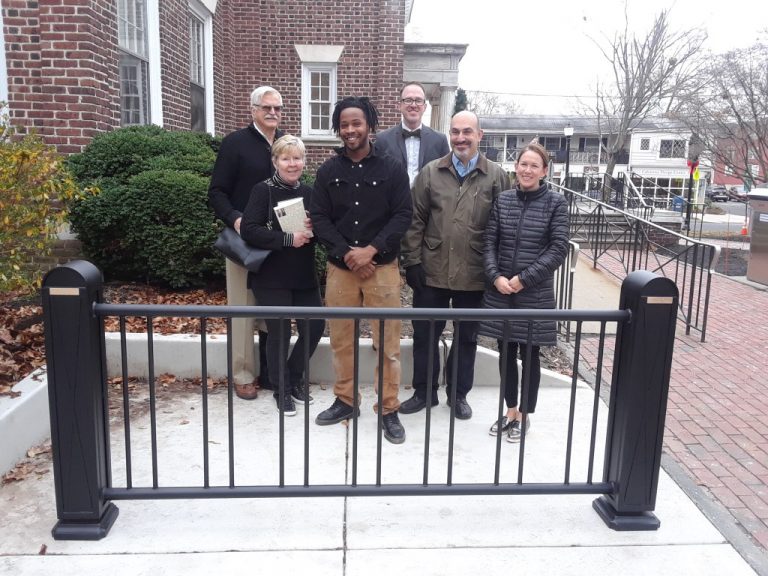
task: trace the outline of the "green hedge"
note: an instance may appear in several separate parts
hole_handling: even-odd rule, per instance
[[[206,206],[208,178],[188,171],[156,170],[143,172],[130,179],[128,184],[109,187],[84,201],[76,202],[72,207],[70,216],[73,228],[82,242],[85,255],[96,263],[108,277],[164,283],[174,287],[204,284],[209,277],[223,272],[223,259],[211,248],[219,228]]]
[[[95,263],[109,279],[136,280],[164,283],[176,287],[204,284],[211,276],[224,274],[224,258],[211,248],[221,225],[207,205],[207,188],[220,141],[207,134],[194,132],[171,132],[156,126],[126,127],[97,136],[83,152],[68,159],[68,165],[78,182],[88,192],[68,206],[71,227],[82,243],[84,255]],[[325,280],[326,252],[318,242],[316,252],[316,268],[322,284]],[[311,186],[315,177],[305,172],[301,180]]]
[[[70,157],[69,166],[81,185],[92,187],[93,193],[73,202],[69,209],[72,229],[82,242],[84,254],[100,267],[107,277],[160,282],[175,287],[204,284],[210,276],[223,273],[224,261],[212,248],[219,226],[212,211],[207,207],[207,189],[219,141],[206,134],[191,132],[170,132],[153,125],[121,129],[99,135],[81,154]]]
[[[131,177],[147,170],[166,168],[192,170],[203,175],[210,176],[220,142],[206,133],[192,132],[173,132],[154,125],[128,127],[97,135],[82,153],[70,157],[68,161],[72,173],[79,182],[84,183],[113,179],[124,183]]]

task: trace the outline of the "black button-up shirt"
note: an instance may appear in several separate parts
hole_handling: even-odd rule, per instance
[[[319,240],[328,250],[329,261],[338,267],[345,268],[344,256],[351,248],[373,246],[379,251],[374,257],[374,263],[383,265],[398,258],[401,238],[410,226],[412,217],[412,202],[408,176],[402,165],[385,154],[377,154],[372,144],[370,155],[355,163],[345,155],[343,148],[337,150],[337,155],[324,162],[317,172],[312,196],[311,211],[313,229]]]

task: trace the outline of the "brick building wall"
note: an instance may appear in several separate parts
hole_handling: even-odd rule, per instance
[[[338,65],[338,96],[363,95],[371,96],[381,112],[380,124],[383,129],[400,120],[396,102],[402,79],[405,0],[338,0],[332,3],[312,0],[219,0],[213,22],[215,132],[222,136],[250,122],[249,95],[253,87],[268,83],[282,92],[285,102],[282,127],[290,133],[301,134],[301,65],[295,44],[328,44],[345,46]],[[120,107],[117,38],[117,0],[0,0],[2,5],[12,123],[22,129],[33,128],[63,153],[79,152],[96,133],[120,127]],[[165,128],[187,130],[190,126],[188,0],[164,0],[159,4],[162,83],[163,121]],[[330,145],[309,146],[309,166],[316,165],[330,155]]]
[[[294,45],[345,45],[338,65],[337,96],[362,95],[371,97],[379,109],[381,129],[400,121],[396,104],[403,75],[405,0],[338,0],[329,3],[312,0],[219,0],[213,22],[215,134],[224,135],[251,122],[249,95],[255,86],[269,84],[280,90],[284,98],[283,130],[301,135],[301,64]],[[117,0],[0,0],[7,65],[9,109],[12,123],[20,133],[32,129],[64,154],[80,152],[96,134],[120,127],[120,103]],[[189,8],[187,0],[163,0],[159,5],[163,124],[167,129],[188,130],[191,124],[189,62]],[[48,266],[66,261],[77,255],[79,244],[74,238],[60,241],[48,262],[34,263]],[[331,154],[331,144],[309,145],[307,168],[310,173]]]
[[[380,112],[380,126],[385,129],[400,120],[396,103],[403,78],[404,32],[404,0],[379,0],[364,2],[357,0],[339,0],[333,3],[310,0],[285,0],[281,2],[267,2],[236,0],[219,0],[215,21],[214,57],[217,63],[216,80],[216,129],[219,134],[226,134],[245,125],[250,121],[249,94],[254,87],[266,84],[278,89],[284,97],[282,128],[290,133],[301,134],[301,64],[294,44],[325,44],[345,46],[338,67],[337,87],[339,98],[350,95],[370,96]],[[308,147],[308,168],[312,169],[331,155],[331,145],[313,146]],[[248,26],[236,25],[245,21],[249,22]],[[230,54],[229,59],[216,56]]]
[[[171,130],[189,130],[191,123],[190,92],[190,74],[189,70],[190,52],[189,23],[189,9],[187,0],[164,0],[160,4],[160,37],[161,51],[163,126]]]
[[[213,56],[215,64],[214,81],[214,106],[215,132],[219,135],[225,135],[234,129],[241,123],[247,123],[248,117],[247,97],[241,97],[240,102],[235,100],[234,72],[236,67],[232,54],[235,54],[234,46],[235,36],[234,32],[235,12],[230,5],[232,0],[219,0],[213,26]]]
[[[119,95],[116,47],[117,41],[117,22],[115,16],[115,0],[2,0],[8,79],[8,97],[12,123],[20,130],[34,130],[63,153],[79,152],[97,133],[119,126]]]

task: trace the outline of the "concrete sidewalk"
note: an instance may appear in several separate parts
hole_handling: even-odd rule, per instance
[[[665,467],[696,503],[761,574],[768,574],[768,408],[768,292],[765,287],[745,280],[715,274],[712,281],[706,342],[702,343],[698,333],[685,336],[683,324],[678,324],[672,370],[665,434]],[[596,307],[611,307],[617,304],[618,280],[585,262],[588,271],[577,270],[575,297],[585,289],[591,294],[605,294],[605,301]],[[581,343],[582,359],[586,369],[595,370],[597,355],[597,338],[587,336]],[[606,358],[605,375],[609,374],[613,358]]]
[[[666,473],[661,473],[656,512],[662,527],[654,532],[616,532],[608,529],[591,507],[593,496],[408,497],[162,501],[119,501],[120,514],[109,536],[98,542],[55,542],[49,533],[56,520],[51,473],[0,488],[0,574],[110,575],[311,573],[319,575],[386,574],[440,575],[503,572],[557,575],[625,575],[726,573],[730,576],[754,574],[752,569]],[[159,477],[161,485],[201,485],[201,402],[198,393],[167,393],[158,398]],[[542,390],[526,443],[525,481],[562,482],[570,389],[566,380],[553,379]],[[255,402],[235,402],[237,484],[277,482],[278,417],[271,397],[264,392]],[[498,406],[497,387],[477,386],[470,396],[474,418],[456,422],[454,482],[492,482],[496,440],[487,433]],[[323,428],[310,423],[310,480],[317,484],[351,481],[351,430],[342,424]],[[407,430],[407,442],[399,447],[383,442],[383,482],[420,482],[423,463],[425,414],[400,416]],[[588,385],[577,386],[575,426],[571,481],[586,480],[589,423],[594,394]],[[211,395],[211,483],[226,483],[226,393]],[[366,388],[359,425],[359,483],[375,481],[376,417],[370,409],[374,393]],[[446,481],[448,410],[441,393],[441,404],[433,410],[430,475],[432,482]],[[287,483],[302,482],[304,408],[294,418],[285,418]],[[148,416],[138,414],[132,428],[134,485],[150,485]],[[120,414],[112,417],[112,452],[115,486],[126,483]],[[502,441],[502,482],[516,479],[519,446]],[[314,385],[311,418],[331,403],[333,394]],[[599,405],[597,455],[601,455],[607,409]],[[602,460],[596,457],[594,477],[600,479]]]
[[[615,532],[607,528],[590,506],[594,496],[534,496],[275,499],[117,502],[121,512],[109,536],[100,542],[56,542],[49,533],[56,520],[51,473],[0,487],[0,574],[102,574],[108,570],[112,575],[291,573],[307,570],[317,574],[461,574],[497,571],[536,574],[709,574],[768,574],[765,547],[768,542],[768,427],[765,376],[768,372],[767,292],[717,275],[714,282],[707,344],[678,330],[667,419],[666,441],[656,509],[662,527],[656,532]],[[200,402],[194,394],[165,395],[158,405],[161,483],[201,484]],[[254,402],[236,401],[238,484],[276,482],[277,416],[272,398],[265,392]],[[571,392],[554,378],[543,389],[526,445],[525,480],[563,482],[564,425]],[[471,421],[456,423],[455,482],[491,482],[495,440],[486,433],[498,406],[497,378],[483,376],[469,398],[476,414]],[[311,482],[334,483],[351,480],[351,433],[345,426],[318,427],[311,423]],[[401,447],[384,443],[384,481],[420,482],[423,463],[424,415],[401,415],[409,437]],[[619,286],[614,278],[579,264],[575,308],[614,309],[618,303]],[[445,482],[448,412],[443,396],[433,415],[430,481]],[[571,479],[583,481],[586,467],[584,434],[594,395],[589,386],[580,383],[576,397],[577,430]],[[368,389],[360,422],[360,483],[374,480],[375,416],[370,410],[372,392]],[[221,393],[212,395],[212,483],[227,482],[223,462],[226,440]],[[300,482],[304,413],[300,407],[298,416],[284,420],[288,441],[287,482]],[[135,484],[147,484],[149,476],[149,429],[145,415],[133,427]],[[120,420],[116,417],[112,434],[116,486],[126,481]],[[519,447],[502,441],[502,481],[515,480]],[[312,418],[333,401],[330,391],[313,387]],[[581,358],[588,369],[595,342],[586,326]],[[602,443],[607,409],[600,403],[598,438]],[[595,478],[600,478],[602,451],[598,447]],[[401,400],[411,393],[401,389]]]

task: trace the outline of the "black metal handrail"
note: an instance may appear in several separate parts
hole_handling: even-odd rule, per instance
[[[59,520],[52,533],[56,539],[99,539],[106,535],[119,513],[112,500],[244,497],[517,494],[603,494],[592,505],[611,528],[638,530],[656,529],[660,523],[654,514],[674,338],[678,292],[673,282],[641,270],[629,275],[623,284],[620,310],[511,310],[245,307],[102,304],[100,272],[88,262],[74,261],[48,272],[42,287],[57,511]],[[381,342],[388,320],[419,319],[431,322],[431,339],[436,339],[434,321],[454,320],[454,338],[458,339],[464,321],[489,319],[527,323],[529,338],[536,320],[576,322],[574,364],[571,381],[562,483],[524,482],[526,432],[524,421],[515,482],[501,482],[501,434],[496,439],[493,481],[470,484],[453,482],[456,384],[452,385],[445,482],[430,481],[431,403],[426,404],[423,480],[415,484],[387,483],[382,480],[382,411],[378,411],[375,482],[362,484],[358,477],[358,414],[351,417],[351,481],[346,484],[314,484],[310,481],[309,400],[304,403],[303,481],[299,484],[286,483],[284,411],[279,413],[279,482],[265,485],[244,485],[236,481],[237,455],[234,444],[232,342],[227,338],[227,483],[216,486],[210,479],[208,386],[200,384],[203,474],[200,486],[175,486],[160,482],[161,459],[158,452],[157,381],[154,371],[153,319],[164,316],[200,318],[200,374],[207,376],[208,344],[206,325],[208,317],[224,317],[230,329],[232,317],[292,318],[301,323],[315,317],[353,319],[358,334],[361,318],[378,320],[378,334]],[[125,317],[146,317],[150,435],[151,485],[135,485],[132,472],[131,421],[125,327]],[[601,323],[598,369],[593,391],[586,479],[578,482],[571,475],[581,323],[594,320]],[[110,389],[107,380],[104,316],[118,316],[121,329],[122,399],[124,429],[126,485],[115,486],[112,470],[110,415]],[[593,479],[605,328],[608,322],[617,322],[602,479]],[[354,338],[354,397],[359,397],[360,342]],[[383,382],[383,346],[378,346],[378,383]],[[497,417],[502,418],[505,388],[500,384]],[[531,383],[525,377],[521,387],[525,395]],[[427,381],[432,381],[433,367],[429,362]],[[382,406],[383,385],[379,385],[378,402]],[[458,373],[455,354],[452,374]],[[303,350],[309,367],[309,349]],[[284,384],[278,394],[287,393]],[[506,365],[503,349],[501,366]]]
[[[571,240],[569,242],[569,249],[564,262],[557,270],[555,274],[555,288],[556,308],[561,309],[572,309],[574,289],[574,277],[579,256],[580,249],[578,243]],[[558,330],[560,334],[565,334],[566,342],[570,342],[571,328],[571,322],[558,321]]]
[[[673,199],[676,195],[666,188],[660,185],[655,181],[648,178],[633,171],[629,175],[629,180],[635,183],[645,184],[653,190],[653,194],[651,195],[643,194],[641,191],[640,194],[646,197],[657,207],[667,209],[671,208]],[[657,191],[662,191],[664,198],[661,204],[657,205],[659,201]]]
[[[572,239],[579,239],[581,251],[590,254],[594,269],[600,263],[605,271],[621,280],[633,270],[645,269],[673,280],[680,288],[679,314],[689,335],[692,329],[700,332],[702,343],[706,338],[706,333],[712,276],[720,254],[720,247],[677,233],[629,211],[623,210],[585,194],[551,183],[553,187],[565,195],[569,202],[570,231]]]
[[[592,199],[602,201],[607,204],[649,219],[653,212],[653,207],[644,202],[628,185],[624,173],[616,177],[606,173],[590,173],[581,175],[568,175],[565,185],[556,186],[582,193]]]

